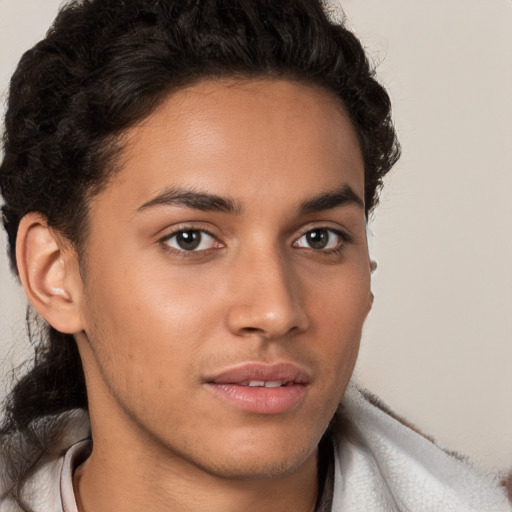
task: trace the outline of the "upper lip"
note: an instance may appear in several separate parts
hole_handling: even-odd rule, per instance
[[[233,384],[242,383],[250,381],[274,381],[293,382],[299,384],[308,384],[310,381],[310,376],[308,371],[295,364],[284,362],[271,364],[259,363],[244,363],[224,369],[210,376],[205,380],[209,383],[222,384]]]

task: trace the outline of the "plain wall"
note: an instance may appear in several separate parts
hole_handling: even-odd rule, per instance
[[[373,256],[380,265],[372,280],[376,303],[366,326],[356,374],[360,381],[402,415],[436,438],[441,445],[470,455],[475,461],[494,468],[512,467],[512,163],[512,2],[508,0],[429,0],[346,0],[341,3],[351,26],[357,32],[374,62],[378,63],[378,74],[392,96],[395,121],[403,147],[403,157],[387,180],[381,203],[368,227]],[[22,52],[43,36],[58,7],[59,0],[0,0],[0,88],[3,92]],[[24,299],[9,272],[2,239],[0,269],[0,358],[7,358],[2,374],[21,358],[27,346],[24,333]]]

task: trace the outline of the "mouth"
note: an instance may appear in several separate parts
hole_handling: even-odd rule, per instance
[[[295,409],[301,404],[307,393],[310,383],[310,377],[307,371],[293,364],[283,363],[269,365],[256,363],[249,363],[229,368],[207,379],[205,383],[206,388],[227,405],[244,411],[256,414],[278,414]]]
[[[284,387],[295,384],[295,381],[289,381],[271,380],[267,381],[251,380],[253,381],[241,382],[236,384],[240,386],[259,387],[273,388]]]

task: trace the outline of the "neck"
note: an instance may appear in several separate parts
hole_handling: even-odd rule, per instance
[[[182,457],[156,441],[144,430],[136,428],[130,429],[124,421],[117,424],[118,414],[110,416],[108,429],[102,429],[95,418],[108,417],[103,414],[97,415],[91,410],[91,425],[94,442],[91,455],[76,471],[74,477],[74,488],[79,512],[94,512],[110,510],[122,510],[126,512],[136,512],[149,509],[153,512],[238,512],[242,510],[249,512],[281,512],[288,509],[297,512],[313,512],[318,490],[317,450],[312,451],[297,467],[287,470],[283,475],[278,471],[272,476],[250,478],[246,476],[242,478],[221,476],[198,466]]]
[[[238,480],[218,477],[193,466],[186,468],[186,464],[177,464],[172,459],[163,467],[162,461],[149,460],[127,449],[122,455],[116,450],[105,450],[95,442],[92,454],[75,472],[74,487],[79,512],[88,512],[110,510],[122,510],[126,512],[136,512],[147,509],[157,512],[238,512],[242,510],[249,512],[281,512],[288,509],[297,512],[313,512],[318,491],[317,454],[313,453],[303,465],[290,473],[273,479],[249,480]]]

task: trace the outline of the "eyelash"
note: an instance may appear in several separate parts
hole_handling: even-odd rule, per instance
[[[302,233],[300,237],[298,237],[294,243],[295,244],[303,237],[313,232],[318,231],[326,231],[331,235],[335,235],[341,239],[340,243],[337,244],[337,246],[329,249],[318,249],[307,247],[303,248],[318,254],[328,256],[336,256],[342,253],[345,249],[347,245],[353,242],[353,238],[347,233],[343,231],[329,227],[320,226],[318,227],[309,228]]]
[[[219,249],[225,247],[213,233],[203,228],[199,228],[191,226],[183,226],[169,234],[159,240],[160,244],[165,251],[181,258],[191,258],[203,256],[211,250]],[[180,233],[195,232],[209,236],[220,244],[219,247],[199,250],[192,250],[178,249],[170,246],[168,241],[180,234]],[[293,242],[293,247],[302,238],[310,233],[317,231],[326,231],[331,235],[333,234],[340,238],[341,242],[336,247],[328,249],[317,249],[310,247],[298,247],[315,253],[327,256],[331,255],[335,256],[343,252],[347,244],[353,243],[353,238],[345,232],[340,230],[328,227],[313,227],[306,230]]]
[[[165,251],[181,258],[188,258],[199,257],[210,251],[212,249],[193,250],[178,249],[170,246],[169,241],[181,233],[191,232],[195,232],[206,235],[217,241],[220,244],[219,249],[225,246],[219,242],[216,236],[209,231],[203,228],[199,228],[191,226],[184,226],[161,238],[159,241]]]

